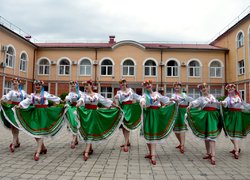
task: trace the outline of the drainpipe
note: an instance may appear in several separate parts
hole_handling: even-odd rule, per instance
[[[224,73],[225,81],[227,84],[228,79],[227,78],[227,54],[228,53],[224,52],[224,58],[225,64]]]
[[[94,65],[95,69],[94,67],[95,71],[95,73],[94,77],[95,75],[94,80],[94,87],[93,87],[95,92],[96,90],[97,92],[98,87],[97,89],[97,67],[98,63],[95,63]],[[97,48],[95,48],[95,61],[97,61],[98,53]]]
[[[161,48],[161,54],[160,58],[161,62],[161,88],[163,86],[162,77],[163,73],[162,72],[162,66],[163,68],[162,64],[163,64],[162,60],[163,54],[163,50]]]
[[[32,74],[33,72],[32,81],[33,82],[35,78],[35,70],[36,62],[35,64],[36,58],[37,49],[35,47],[33,55],[33,71]],[[34,92],[34,87],[32,84],[32,92]],[[28,83],[27,86],[28,88]]]
[[[227,57],[227,52],[224,52],[224,60],[225,64],[224,71],[225,82],[223,88],[224,89],[225,89],[225,85],[228,83],[227,70],[227,62],[228,58],[227,60],[228,55]],[[225,91],[224,90],[224,95],[227,96],[227,92]]]
[[[160,82],[160,88],[158,88],[160,93],[163,94],[164,90],[163,85],[163,78],[162,75],[163,77],[163,73],[162,70],[163,72],[163,67],[164,65],[162,61],[163,57],[163,49],[160,49],[160,67],[161,71]]]

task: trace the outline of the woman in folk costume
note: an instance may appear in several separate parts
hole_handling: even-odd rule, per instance
[[[110,100],[105,98],[98,93],[94,93],[92,88],[93,84],[91,80],[83,83],[84,85],[85,93],[80,99],[77,105],[76,104],[77,109],[78,119],[80,126],[78,130],[78,133],[83,141],[87,143],[85,150],[83,153],[83,158],[85,162],[93,152],[92,143],[97,143],[106,140],[113,135],[114,131],[119,127],[122,116],[122,111],[118,108],[110,108],[112,105],[117,106]],[[99,103],[106,107],[110,109],[104,108],[98,108],[97,106]]]
[[[73,135],[73,137],[71,143],[71,148],[74,149],[76,145],[78,145],[77,135],[78,131],[78,123],[76,119],[76,105],[78,100],[80,99],[81,95],[80,91],[79,90],[79,83],[76,81],[70,81],[70,91],[66,97],[65,98],[67,110],[65,114],[65,117],[68,124],[68,126],[70,130]]]
[[[209,159],[212,165],[215,165],[215,145],[216,139],[221,132],[222,126],[221,122],[221,118],[219,110],[219,103],[215,97],[211,94],[209,94],[208,89],[208,85],[205,83],[198,85],[198,87],[201,93],[201,97],[191,102],[187,108],[188,114],[188,123],[194,134],[197,137],[205,140],[205,145],[207,153],[208,154],[202,158],[204,159]]]
[[[191,97],[186,95],[186,93],[182,92],[181,91],[182,86],[181,82],[175,82],[173,85],[174,90],[174,94],[172,94],[172,96],[170,100],[175,101],[178,105],[178,114],[175,123],[173,131],[174,131],[177,138],[179,142],[179,145],[175,148],[179,148],[181,153],[184,153],[185,135],[185,131],[187,131],[187,124],[185,123],[185,119],[186,109],[188,105],[194,99]]]
[[[37,143],[37,149],[34,155],[34,160],[37,161],[39,160],[39,154],[46,154],[47,150],[45,146],[43,141],[43,137],[54,136],[61,128],[63,124],[64,107],[55,107],[57,106],[48,107],[48,100],[58,103],[60,102],[60,98],[49,93],[43,90],[44,81],[36,80],[34,82],[35,88],[35,92],[28,96],[25,100],[21,101],[19,105],[14,109],[15,116],[18,124],[22,129],[22,130],[36,139]],[[33,104],[33,106],[29,105]]]
[[[12,109],[15,105],[17,105],[23,100],[27,97],[27,93],[23,90],[22,91],[21,80],[18,78],[13,78],[12,81],[13,89],[11,90],[5,95],[1,98],[1,118],[5,127],[9,129],[11,129],[13,137],[12,143],[9,146],[10,151],[13,152],[16,150],[14,149],[20,147],[20,144],[18,136],[19,134],[19,127],[15,119]],[[2,102],[8,102],[8,101],[12,102],[10,104],[4,103]]]
[[[144,137],[147,143],[147,145],[149,152],[145,157],[150,159],[151,164],[156,165],[156,143],[158,143],[165,139],[171,132],[172,131],[177,113],[177,107],[175,103],[168,100],[170,99],[165,96],[162,96],[161,94],[157,92],[153,92],[152,87],[152,81],[148,80],[143,82],[143,85],[145,89],[145,91],[140,101],[140,102],[143,108],[144,106],[143,115],[143,131]],[[166,106],[168,104],[172,104],[168,106]]]
[[[242,100],[240,96],[238,91],[236,89],[236,85],[234,84],[229,84],[224,88],[228,91],[228,95],[227,98],[223,101],[221,103],[224,107],[228,107],[224,111],[223,115],[224,119],[224,124],[226,133],[230,138],[234,146],[234,149],[229,152],[233,154],[235,159],[239,159],[239,154],[241,150],[239,147],[239,143],[241,139],[247,136],[247,135],[250,131],[250,113],[242,111],[243,110],[249,110],[249,104],[247,108],[247,106]]]
[[[130,133],[131,130],[135,130],[136,129],[140,126],[141,122],[141,108],[139,103],[134,101],[140,101],[141,96],[137,95],[132,89],[127,87],[127,83],[125,79],[123,79],[119,81],[119,83],[121,88],[120,89],[117,93],[115,97],[117,99],[118,99],[120,107],[123,109],[124,114],[124,118],[122,124],[122,128],[125,141],[124,145],[121,145],[121,148],[122,146],[124,152],[128,152],[128,148],[130,145],[129,139]]]

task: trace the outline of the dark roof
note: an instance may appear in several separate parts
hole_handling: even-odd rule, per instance
[[[157,43],[138,43],[145,47],[147,49],[183,49],[210,50],[229,50],[227,49],[218,47],[207,44],[175,44]],[[109,43],[36,43],[37,46],[41,48],[113,48],[111,47],[117,44],[115,43],[113,44]],[[123,44],[126,44],[126,41],[123,41]],[[130,42],[132,41],[127,41]]]
[[[107,43],[36,43],[37,46],[43,48],[111,48],[113,44]]]
[[[29,44],[36,47],[36,44],[35,44],[26,38],[18,34],[17,32],[13,31],[2,24],[0,22],[0,27],[9,32],[13,34],[19,38],[20,38]]]
[[[158,44],[153,43],[149,44],[142,44],[147,48],[161,48],[159,49],[163,48],[164,50],[164,48],[169,49],[191,49],[208,50],[229,50],[227,49],[218,47],[207,44]]]

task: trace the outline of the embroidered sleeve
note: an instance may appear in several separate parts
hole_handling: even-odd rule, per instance
[[[111,106],[113,102],[109,99],[103,97],[102,95],[98,94],[97,93],[98,97],[98,102],[107,107],[110,107]]]
[[[31,94],[32,95],[28,96],[29,97],[20,102],[20,106],[24,109],[28,108],[31,103],[32,105],[34,96]]]
[[[47,92],[44,92],[44,97],[46,100],[50,100],[54,102],[60,102],[61,98],[51,94]]]
[[[12,89],[11,91],[10,91],[5,95],[3,95],[2,100],[5,102],[9,101],[9,99],[10,101],[13,93]]]

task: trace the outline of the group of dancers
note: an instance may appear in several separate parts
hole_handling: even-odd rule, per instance
[[[83,82],[84,92],[79,91],[79,83],[76,81],[70,81],[70,91],[63,102],[60,98],[45,91],[43,87],[44,82],[39,80],[34,80],[35,91],[29,95],[21,88],[21,80],[18,78],[12,78],[13,89],[1,98],[1,118],[4,126],[12,131],[13,138],[12,142],[9,146],[10,151],[14,154],[15,149],[20,147],[19,129],[36,139],[37,147],[33,157],[35,161],[39,161],[40,155],[48,153],[43,140],[46,137],[51,137],[57,134],[62,128],[66,122],[68,128],[72,134],[72,140],[69,146],[73,149],[77,147],[79,140],[83,141],[86,145],[82,155],[85,162],[94,152],[92,144],[101,142],[110,138],[118,128],[121,128],[124,136],[124,144],[120,146],[124,152],[128,152],[132,142],[129,141],[130,132],[139,128],[146,141],[148,152],[144,157],[149,159],[151,164],[156,165],[156,145],[166,140],[169,135],[173,130],[180,144],[177,147],[182,155],[185,151],[185,133],[189,126],[195,136],[205,141],[206,154],[202,159],[208,159],[212,165],[216,165],[215,158],[215,143],[223,128],[226,136],[230,137],[234,147],[232,151],[230,151],[237,160],[241,151],[239,145],[240,140],[247,136],[250,131],[250,104],[244,103],[239,94],[234,84],[229,84],[225,87],[229,95],[222,101],[218,101],[209,91],[208,85],[205,83],[198,85],[201,96],[195,100],[182,91],[182,86],[181,82],[175,82],[173,85],[174,92],[170,98],[154,91],[152,81],[147,80],[142,83],[145,93],[141,96],[135,93],[128,85],[126,79],[119,80],[120,88],[112,101],[93,91],[93,84],[91,80]],[[53,106],[48,106],[48,100],[55,102]]]

